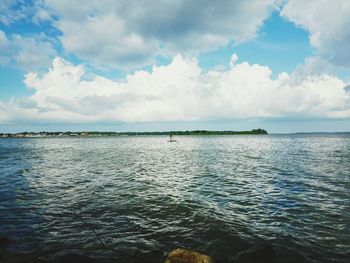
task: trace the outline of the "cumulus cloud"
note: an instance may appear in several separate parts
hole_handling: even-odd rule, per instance
[[[50,65],[52,60],[55,56],[56,52],[52,45],[48,40],[46,36],[42,34],[28,37],[24,37],[15,33],[8,38],[4,32],[0,30],[0,55],[1,61],[0,63],[4,65],[8,64],[15,65],[19,68],[25,71],[29,71],[38,70],[46,68]]]
[[[281,15],[308,31],[310,34],[310,42],[313,47],[315,47],[320,56],[322,56],[328,59],[336,65],[346,67],[350,66],[350,50],[349,46],[350,40],[350,1],[338,0],[331,1],[325,0],[310,0],[306,1],[302,0],[288,0],[281,10]]]
[[[153,57],[160,54],[169,54],[174,55],[178,53],[192,54],[217,48],[225,45],[231,41],[238,43],[249,40],[255,36],[257,31],[274,8],[276,0],[252,0],[238,1],[224,0],[216,1],[204,0],[185,1],[187,0],[173,1],[162,0],[158,1],[119,1],[105,0],[99,1],[95,0],[86,2],[82,5],[79,1],[57,0],[46,0],[46,6],[50,13],[57,18],[54,24],[62,33],[60,40],[67,51],[77,54],[81,58],[103,65],[110,65],[122,67],[149,64]]]
[[[292,73],[292,78],[296,81],[302,81],[306,78],[313,76],[321,75],[324,74],[337,75],[337,67],[335,66],[328,60],[319,56],[309,56],[311,57],[306,57],[303,63],[302,64],[298,64]]]
[[[58,37],[66,52],[72,53],[85,60],[97,65],[117,67],[122,69],[139,68],[145,65],[151,65],[158,55],[172,57],[179,53],[186,55],[193,55],[225,46],[229,43],[242,43],[255,37],[260,28],[273,11],[277,10],[281,16],[289,20],[308,31],[310,35],[310,44],[315,48],[317,57],[330,61],[337,66],[350,66],[350,52],[348,46],[350,39],[350,1],[340,0],[329,1],[325,0],[248,0],[236,1],[228,0],[212,1],[208,0],[176,1],[163,0],[157,1],[138,0],[134,1],[93,0],[84,2],[67,0],[1,0],[0,5],[0,23],[7,25],[22,20],[34,22],[39,28],[41,23],[47,22],[61,32]]]
[[[100,65],[107,65],[111,66],[122,65],[122,67],[135,66],[139,67],[152,62],[152,58],[157,52],[158,47],[152,39],[146,40],[136,33],[128,32],[124,22],[117,17],[112,15],[107,15],[100,17],[91,17],[82,22],[63,20],[57,23],[63,34],[60,38],[63,45],[67,50],[78,55],[82,58],[89,61],[94,62]]]
[[[80,123],[103,122],[127,122],[189,121],[252,118],[278,118],[282,117],[299,118],[311,117],[315,118],[350,118],[350,95],[344,82],[335,76],[323,74],[310,76],[295,81],[293,76],[286,73],[280,74],[277,79],[271,79],[271,72],[268,67],[244,62],[238,63],[236,54],[232,56],[230,67],[227,71],[203,71],[195,59],[187,59],[177,54],[168,66],[154,66],[151,72],[141,71],[128,75],[124,81],[114,81],[97,75],[92,80],[85,80],[84,75],[87,74],[83,66],[76,66],[60,58],[55,58],[52,67],[47,73],[41,76],[35,73],[26,74],[25,84],[35,92],[33,96],[23,99],[13,99],[7,102],[0,102],[0,122],[6,123],[24,120],[31,122],[63,122]]]

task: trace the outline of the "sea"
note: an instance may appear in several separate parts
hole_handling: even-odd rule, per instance
[[[350,262],[350,134],[312,134],[193,136],[176,136],[177,141],[169,143],[167,136],[70,137],[64,138],[0,138],[0,236],[7,237],[12,241],[6,250],[5,257],[31,262],[39,258],[48,258],[61,253],[83,254],[102,262],[164,262],[168,252],[176,248],[190,249],[210,255],[218,262],[233,262],[236,254],[255,245],[266,242],[272,243],[280,262]]]

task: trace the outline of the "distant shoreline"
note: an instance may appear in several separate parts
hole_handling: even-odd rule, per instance
[[[63,137],[97,137],[104,136],[102,137],[111,136],[138,136],[161,135],[168,135],[166,136],[175,135],[229,135],[268,135],[267,131],[259,128],[248,131],[232,131],[228,130],[222,131],[198,130],[186,131],[168,131],[146,132],[101,132],[95,131],[73,132],[32,132],[10,133],[0,133],[0,138],[30,138]]]

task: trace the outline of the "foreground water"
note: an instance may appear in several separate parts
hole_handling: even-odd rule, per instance
[[[168,251],[177,247],[191,248],[211,255],[224,262],[249,245],[264,240],[271,240],[276,247],[293,249],[315,262],[348,262],[350,254],[350,135],[270,135],[266,136],[180,136],[177,143],[168,143],[166,136],[86,138],[11,139],[0,139],[0,235],[7,236],[13,240],[10,250],[15,253],[27,254],[46,253],[63,249],[74,249],[105,261],[130,262],[161,262]]]

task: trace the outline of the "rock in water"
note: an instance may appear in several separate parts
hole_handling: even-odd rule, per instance
[[[11,242],[9,238],[0,236],[0,248],[4,248],[8,246],[10,243]]]
[[[54,257],[54,258],[48,261],[51,263],[95,263],[95,260],[92,259],[86,256],[77,254],[76,254],[71,253],[63,255]]]
[[[234,262],[239,263],[274,263],[275,261],[275,255],[273,246],[269,243],[263,243],[261,244],[253,247],[246,250],[242,251],[237,254]]]
[[[34,263],[47,263],[48,261],[44,258],[40,257],[38,258],[31,262]]]
[[[169,253],[165,263],[213,263],[213,261],[211,257],[207,255],[198,253],[194,251],[182,249],[176,249],[174,250],[173,250]]]
[[[277,245],[274,250],[275,250],[275,252],[276,262],[291,263],[306,263],[310,262],[305,258],[305,256],[296,250],[292,248],[278,247]]]

